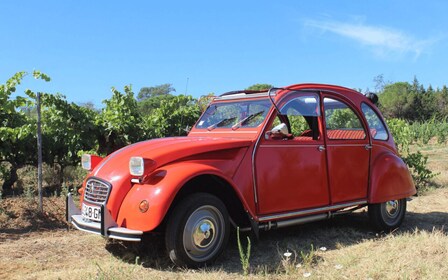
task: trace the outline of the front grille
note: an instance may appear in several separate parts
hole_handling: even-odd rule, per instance
[[[98,204],[101,204],[106,202],[109,194],[110,192],[110,186],[98,180],[92,179],[91,179],[87,181],[84,196],[84,198],[86,201]]]

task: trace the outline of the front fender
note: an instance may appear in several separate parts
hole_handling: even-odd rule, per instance
[[[165,216],[179,190],[189,181],[197,176],[206,174],[219,176],[233,185],[230,178],[228,178],[218,169],[212,166],[198,163],[189,163],[183,162],[176,164],[169,165],[161,168],[152,173],[150,177],[141,184],[134,184],[124,199],[119,211],[117,222],[118,225],[131,229],[144,231],[145,232],[153,230],[161,223]],[[139,209],[139,205],[143,199],[149,201],[149,209],[144,214]]]
[[[416,193],[416,189],[410,173],[407,166],[401,158],[390,152],[385,152],[376,158],[371,167],[371,184],[369,196],[369,203],[380,203],[392,200],[405,198],[413,195]]]

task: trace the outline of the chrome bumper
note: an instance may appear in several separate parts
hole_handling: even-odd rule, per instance
[[[66,201],[66,216],[67,222],[72,224],[76,228],[80,230],[104,236],[104,237],[109,238],[117,239],[127,241],[140,241],[143,234],[143,231],[133,230],[118,226],[112,217],[110,213],[105,207],[105,205],[101,205],[101,222],[97,222],[84,218],[81,214],[81,210],[77,208],[74,202],[71,194],[68,194]]]

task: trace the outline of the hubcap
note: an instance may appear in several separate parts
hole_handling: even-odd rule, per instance
[[[186,254],[193,260],[199,262],[206,261],[215,255],[219,250],[224,239],[224,228],[225,226],[224,219],[221,213],[216,207],[210,205],[206,205],[197,209],[191,214],[186,223],[183,233],[183,243]]]
[[[395,218],[399,213],[399,201],[397,200],[392,200],[387,202],[386,201],[385,208],[385,214],[390,218]]]
[[[211,244],[214,240],[215,236],[215,228],[212,222],[213,221],[207,220],[209,219],[205,219],[200,221],[199,221],[193,233],[193,240],[195,245],[201,248],[205,248]]]

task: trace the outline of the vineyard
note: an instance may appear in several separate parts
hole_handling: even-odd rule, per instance
[[[46,165],[47,178],[53,178],[51,182],[46,182],[48,187],[57,188],[59,193],[61,187],[72,188],[82,172],[76,168],[79,164],[81,154],[87,152],[104,156],[126,145],[139,141],[153,138],[180,135],[186,135],[189,126],[193,124],[199,116],[201,103],[190,96],[169,94],[170,88],[163,85],[157,87],[141,89],[137,101],[130,86],[126,86],[123,93],[112,87],[112,97],[104,102],[104,107],[100,110],[94,108],[88,104],[80,105],[68,102],[63,95],[42,93],[42,124],[43,146],[43,160]],[[25,96],[12,97],[18,87],[27,74],[20,71],[0,87],[0,179],[3,195],[21,194],[28,185],[20,181],[19,170],[23,168],[30,168],[37,165],[36,116],[36,93],[30,90],[25,90]],[[34,72],[33,76],[46,82],[50,81],[49,77],[39,72]]]
[[[103,156],[134,142],[161,137],[185,135],[207,105],[212,94],[199,99],[184,95],[174,95],[175,90],[169,83],[157,86],[141,88],[136,98],[131,86],[125,86],[123,92],[113,88],[111,98],[103,101],[103,108],[98,109],[91,104],[77,104],[70,102],[61,94],[42,93],[42,123],[44,174],[44,185],[46,194],[64,193],[79,186],[85,173],[79,168],[80,156],[86,152]],[[427,158],[418,151],[411,151],[408,147],[412,144],[424,145],[432,141],[445,144],[448,134],[448,90],[446,86],[435,90],[430,86],[425,89],[416,79],[411,83],[402,82],[391,84],[384,83],[380,75],[377,80],[380,91],[380,108],[388,119],[388,123],[402,156],[411,168],[418,187],[426,187],[434,175],[426,166]],[[34,169],[37,163],[36,126],[36,93],[29,89],[22,94],[17,94],[16,89],[29,75],[25,72],[18,72],[0,86],[0,190],[3,196],[35,193],[35,178],[21,174],[35,174]],[[35,70],[31,76],[43,82],[50,82],[50,76]],[[255,84],[250,89],[270,88],[269,84]]]
[[[185,135],[206,106],[212,95],[199,99],[189,96],[172,94],[175,90],[168,84],[140,89],[135,95],[130,85],[120,91],[112,87],[112,96],[103,102],[101,110],[90,104],[76,104],[70,102],[61,94],[42,93],[42,121],[44,176],[44,213],[37,211],[36,192],[37,157],[36,132],[37,123],[36,93],[29,89],[20,95],[15,90],[31,76],[43,82],[50,82],[50,77],[36,70],[32,75],[20,71],[0,86],[0,251],[1,279],[68,278],[72,279],[181,278],[207,279],[211,276],[226,279],[235,279],[247,274],[256,278],[285,278],[313,277],[330,279],[351,278],[393,279],[398,278],[427,278],[442,279],[447,272],[445,264],[448,250],[445,226],[448,222],[446,198],[448,181],[447,167],[448,157],[448,91],[446,87],[440,89],[424,88],[416,79],[411,83],[384,84],[380,89],[380,108],[384,114],[401,155],[410,168],[420,195],[409,203],[409,214],[403,227],[390,235],[372,232],[367,224],[366,212],[360,211],[346,218],[263,234],[260,243],[253,244],[252,256],[247,258],[246,268],[241,266],[236,234],[232,234],[231,245],[215,268],[193,271],[173,268],[158,245],[157,238],[141,246],[120,242],[113,242],[67,229],[64,216],[65,212],[64,197],[81,186],[85,171],[79,167],[80,155],[86,152],[104,156],[128,144],[152,138]],[[253,87],[270,87],[265,83]]]
[[[369,225],[366,212],[360,211],[348,216],[341,216],[332,220],[261,233],[260,242],[253,242],[246,269],[241,265],[236,232],[232,232],[231,238],[223,256],[219,258],[215,266],[199,270],[190,270],[173,267],[162,247],[163,240],[154,235],[142,245],[106,240],[100,237],[68,228],[64,220],[64,197],[52,196],[44,198],[44,214],[37,212],[37,199],[25,196],[0,199],[0,253],[0,279],[208,279],[212,278],[223,279],[401,279],[446,279],[447,272],[448,242],[446,225],[448,221],[448,172],[448,145],[433,143],[423,147],[412,145],[409,150],[420,150],[428,159],[428,168],[439,174],[432,182],[445,188],[431,188],[408,203],[408,213],[402,226],[395,232],[388,234],[374,232]],[[245,251],[248,243],[242,242]],[[242,241],[247,237],[241,236]]]

